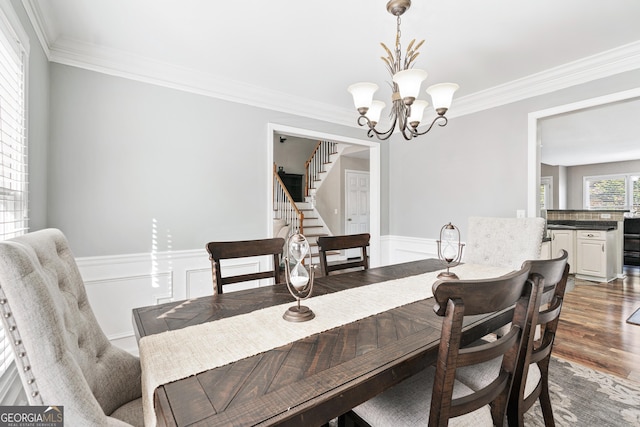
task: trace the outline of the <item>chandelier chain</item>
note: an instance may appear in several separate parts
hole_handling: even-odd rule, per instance
[[[396,41],[395,46],[396,44],[396,50],[398,53],[401,49],[400,38],[401,40],[401,17],[399,16],[397,16],[397,24]]]

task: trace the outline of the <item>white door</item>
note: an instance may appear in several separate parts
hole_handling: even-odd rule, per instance
[[[370,214],[370,199],[369,172],[355,171],[351,171],[347,170],[345,177],[345,234],[352,234],[365,233],[369,232]],[[359,256],[359,249],[346,252],[346,257],[355,256]]]

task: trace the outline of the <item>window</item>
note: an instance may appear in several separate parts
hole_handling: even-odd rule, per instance
[[[584,207],[587,209],[619,209],[640,210],[640,185],[639,183],[640,173],[634,174],[626,174],[584,177]]]
[[[26,142],[25,73],[28,43],[13,11],[3,7],[0,11],[0,240],[22,235],[28,230],[27,189],[27,157]],[[6,372],[13,359],[12,350],[0,325],[0,377]],[[13,25],[9,22],[18,23],[18,25]],[[13,30],[18,29],[20,35]],[[19,41],[25,39],[25,44]]]
[[[553,176],[547,176],[545,177],[541,177],[540,184],[540,209],[553,209],[553,194],[552,190],[553,186]]]

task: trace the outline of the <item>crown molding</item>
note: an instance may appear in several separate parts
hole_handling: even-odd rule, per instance
[[[262,87],[241,82],[155,60],[66,38],[59,38],[51,50],[50,61],[58,63],[165,87],[237,103],[330,122],[350,126],[353,119],[353,112],[347,108],[339,109],[334,106]]]
[[[504,105],[578,85],[624,72],[640,69],[640,40],[632,43],[550,69],[456,99],[448,117],[453,118]]]
[[[51,42],[50,44],[51,37],[46,34],[48,34],[46,30],[52,28],[53,25],[49,22],[44,22],[47,15],[42,12],[39,5],[32,0],[22,0],[22,3],[42,48],[47,58],[51,60],[50,48]]]
[[[161,62],[151,59],[66,38],[57,38],[53,41],[54,27],[38,4],[32,0],[21,0],[25,8],[44,51],[50,61],[93,71],[229,101],[352,127],[358,127],[353,109],[339,107],[280,92]],[[640,40],[616,48],[465,96],[456,98],[447,118],[459,117],[563,89],[591,81],[640,68]]]

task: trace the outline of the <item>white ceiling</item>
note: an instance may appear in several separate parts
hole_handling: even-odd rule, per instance
[[[380,99],[390,98],[386,83],[389,79],[380,58],[384,53],[378,42],[393,46],[396,19],[385,10],[386,0],[313,1],[277,0],[212,1],[203,0],[22,0],[50,60],[226,99],[351,125],[355,124],[356,114],[346,87],[357,81],[373,81],[381,86]],[[412,38],[426,39],[415,65],[430,72],[426,85],[450,80],[461,85],[450,113],[452,117],[627,70],[640,68],[640,0],[539,0],[531,1],[495,0],[470,0],[438,1],[416,0],[402,19],[402,42],[405,47]],[[552,149],[552,126],[546,134],[545,151]],[[614,132],[607,132],[596,141],[603,146],[604,138]]]
[[[552,165],[572,166],[576,165],[613,162],[640,159],[640,98],[629,100],[586,109],[539,120],[539,135],[541,143],[541,162]]]

